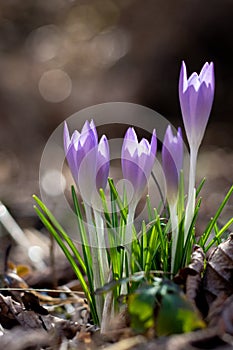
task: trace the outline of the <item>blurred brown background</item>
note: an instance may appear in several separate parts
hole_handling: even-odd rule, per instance
[[[232,149],[233,77],[233,0],[169,0],[46,0],[1,0],[0,5],[0,199],[7,205],[18,220],[34,217],[31,195],[38,192],[38,178],[39,164],[43,148],[51,132],[67,117],[85,107],[104,102],[117,101],[126,101],[140,104],[150,107],[169,119],[176,126],[182,124],[178,98],[178,79],[181,62],[184,58],[188,68],[188,72],[199,71],[206,61],[213,61],[215,65],[216,81],[216,94],[210,121],[200,153],[198,170],[199,178],[207,174],[208,181],[203,192],[206,198],[203,208],[205,215],[211,216],[232,183],[233,157]],[[230,203],[224,212],[227,219],[232,215],[232,206]]]

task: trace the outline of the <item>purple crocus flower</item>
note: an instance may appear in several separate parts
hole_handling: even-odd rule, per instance
[[[139,143],[134,128],[130,127],[127,131],[124,138],[121,155],[121,160],[123,177],[131,183],[134,191],[133,200],[136,205],[143,192],[148,180],[154,164],[156,154],[157,146],[157,142],[156,133],[154,129],[153,131],[150,144],[144,137]]]
[[[90,201],[95,191],[101,188],[105,189],[109,172],[109,149],[108,140],[104,134],[98,144],[98,137],[95,125],[93,121],[90,122],[86,121],[80,133],[76,129],[70,138],[68,127],[65,121],[64,126],[64,145],[65,153],[71,172],[82,198],[88,202]]]
[[[214,96],[214,90],[215,86],[214,77],[214,67],[213,63],[205,63],[199,75],[195,71],[187,80],[187,75],[186,66],[184,62],[182,62],[179,83],[179,96],[181,109],[186,133],[190,148],[194,147],[198,149],[202,140],[209,117],[213,102]]]
[[[98,145],[97,162],[96,186],[99,191],[100,188],[105,189],[106,187],[109,173],[110,163],[109,161],[110,157],[109,146],[107,138],[104,134],[100,140]]]
[[[181,128],[178,128],[177,136],[173,136],[173,134],[170,124],[167,128],[164,138],[162,150],[162,164],[167,186],[167,200],[170,205],[176,203],[179,183],[180,171],[183,165],[183,141],[182,137]]]

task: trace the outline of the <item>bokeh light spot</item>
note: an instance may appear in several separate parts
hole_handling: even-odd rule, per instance
[[[40,79],[39,84],[39,90],[42,97],[47,101],[55,103],[61,102],[67,98],[68,98],[71,93],[72,89],[72,82],[68,74],[62,70],[60,69],[55,69],[44,72]]]
[[[31,32],[26,44],[30,52],[33,56],[35,60],[41,62],[45,62],[54,58],[58,53],[59,49],[61,45],[61,37],[60,32],[58,27],[52,24],[50,25],[42,26]]]
[[[44,175],[41,180],[41,185],[43,189],[45,192],[46,193],[51,196],[58,196],[62,194],[66,186],[66,180],[62,173],[54,169],[54,170],[47,171]]]

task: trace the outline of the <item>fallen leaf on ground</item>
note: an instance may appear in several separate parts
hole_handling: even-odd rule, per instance
[[[194,271],[192,272],[196,272],[196,274],[189,274],[187,275],[186,284],[186,297],[194,304],[192,305],[196,305],[196,298],[200,289],[201,281],[201,275],[203,271],[204,267],[204,263],[205,255],[202,248],[200,246],[196,245],[195,244],[194,249],[194,250],[191,257],[191,263],[189,264],[188,269]]]
[[[207,319],[209,322],[209,326],[212,327],[217,327],[220,331],[221,329],[222,334],[227,333],[233,335],[233,295],[229,296],[231,297],[226,297],[226,295],[227,294],[223,293],[219,295],[219,296],[211,305]]]
[[[8,319],[10,320],[14,320],[19,324],[25,329],[43,329],[44,327],[43,322],[39,315],[33,311],[31,311],[25,310],[23,306],[19,303],[14,300],[13,300],[11,296],[8,296],[4,297],[4,296],[0,294],[0,308],[1,310],[0,321],[3,326],[6,327],[4,324],[7,323]]]
[[[220,293],[224,293],[229,297],[233,292],[233,233],[231,233],[228,239],[217,247],[214,250],[209,257],[206,268],[203,280],[203,287],[206,299],[209,306],[216,299]]]

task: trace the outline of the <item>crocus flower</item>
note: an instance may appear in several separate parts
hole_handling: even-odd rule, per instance
[[[157,141],[156,134],[155,130],[153,131],[150,144],[144,137],[139,143],[134,128],[130,127],[127,131],[124,138],[121,155],[121,160],[123,177],[131,183],[133,187],[134,192],[133,199],[136,205],[140,198],[144,190],[148,180],[154,164],[156,154],[157,146]]]
[[[96,186],[99,191],[100,188],[104,189],[106,188],[109,172],[110,165],[109,158],[110,160],[109,146],[107,138],[104,134],[100,140],[98,145],[97,164]]]
[[[83,200],[90,201],[94,193],[100,188],[104,188],[106,187],[109,170],[109,148],[107,139],[105,135],[103,135],[99,143],[95,125],[93,121],[90,122],[86,121],[80,133],[76,129],[70,138],[69,132],[66,121],[64,125],[64,145],[65,153],[71,172],[79,191],[83,198]]]
[[[162,164],[167,186],[167,197],[169,205],[176,203],[179,183],[179,178],[181,168],[182,170],[183,160],[183,141],[182,137],[181,128],[178,128],[177,136],[173,136],[173,134],[170,124],[167,128],[164,138],[162,150]]]
[[[179,86],[179,96],[181,109],[186,133],[190,148],[194,147],[198,149],[202,140],[209,117],[212,106],[214,95],[215,82],[214,81],[214,67],[213,63],[205,63],[199,75],[195,71],[187,80],[187,75],[186,66],[183,61],[180,73]]]

